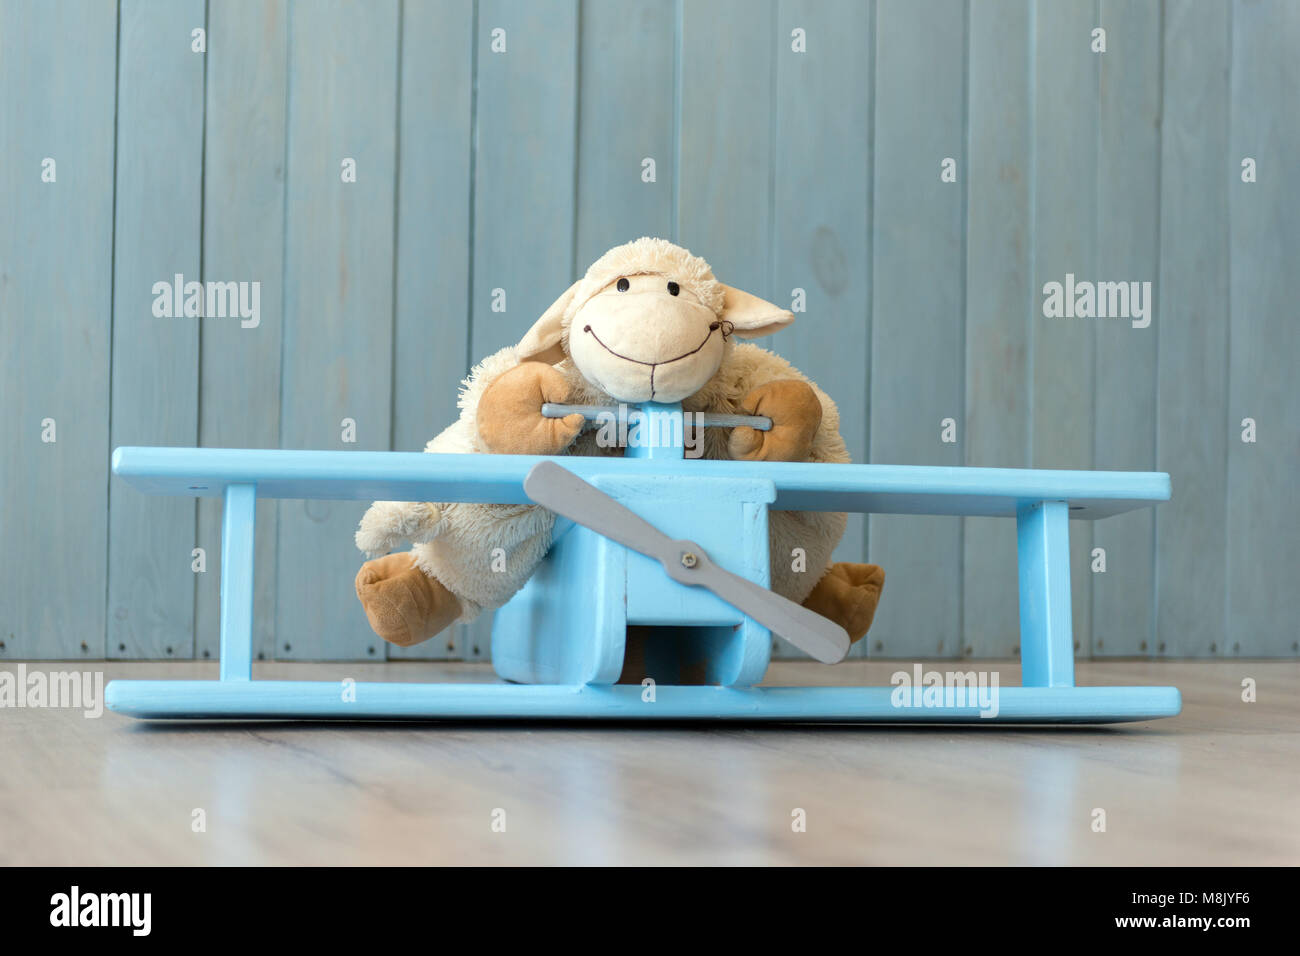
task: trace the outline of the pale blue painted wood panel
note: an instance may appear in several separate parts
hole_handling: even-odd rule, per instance
[[[479,4],[477,18],[473,246],[470,361],[476,363],[507,345],[513,345],[587,266],[574,261],[578,38],[577,0],[485,0]],[[465,657],[482,660],[489,654],[491,614],[481,614],[465,632]],[[499,297],[504,295],[504,311],[492,310]],[[504,52],[492,52],[495,37],[498,48],[504,43]]]
[[[287,3],[283,0],[259,0],[255,3],[218,0],[209,6],[202,262],[204,278],[209,281],[258,283],[258,314],[253,319],[209,317],[202,322],[200,345],[199,445],[211,447],[278,448],[283,299],[284,176],[287,80]],[[197,575],[195,653],[200,660],[218,657],[222,502],[204,499],[199,505],[198,546],[206,550],[206,572]],[[265,500],[257,505],[254,613],[254,654],[261,659],[273,656],[276,586],[277,503]]]
[[[104,657],[105,622],[112,232],[114,95],[116,11],[112,4],[81,2],[58,5],[22,0],[0,4],[0,293],[0,442],[5,462],[0,469],[0,538],[9,543],[0,559],[0,660]],[[54,160],[54,182],[42,182],[43,162]],[[53,442],[42,441],[44,419],[53,419]]]
[[[1231,7],[1216,0],[1171,0],[1165,7],[1161,163],[1158,364],[1157,467],[1171,475],[1174,497],[1157,511],[1155,655],[1203,655],[1223,638],[1226,575],[1217,571],[1226,552],[1226,458],[1228,441],[1238,433],[1227,427],[1228,241],[1228,193],[1235,179],[1227,148]]]
[[[205,25],[205,5],[202,1],[126,0],[121,4],[119,41],[111,399],[111,442],[114,447],[127,444],[194,445],[198,434],[198,344],[200,317],[155,317],[155,283],[173,284],[178,273],[186,283],[199,281],[203,126],[204,55],[191,50],[191,31]],[[196,512],[193,503],[151,501],[112,481],[109,496],[108,655],[112,657],[145,658],[192,657],[194,644],[194,577],[190,555],[196,544]]]
[[[1296,654],[1288,591],[1275,578],[1294,562],[1295,525],[1258,512],[1258,502],[1287,493],[1297,462],[1295,396],[1285,391],[1295,359],[1279,287],[1296,255],[1293,200],[1277,173],[1294,154],[1296,120],[1281,91],[1297,84],[1280,50],[1294,50],[1294,11],[1283,5],[1240,5],[1235,57],[1234,139],[1228,149],[1229,7],[1169,2],[1163,11],[1164,51],[1156,49],[1156,4],[1042,4],[1032,7],[972,4],[969,15],[969,160],[957,155],[967,218],[963,454],[969,464],[1158,467],[1174,473],[1174,501],[1157,510],[1155,638],[1143,649],[1137,620],[1149,592],[1141,562],[1122,570],[1118,557],[1152,548],[1146,515],[1110,519],[1091,532],[1108,551],[1108,577],[1088,574],[1088,526],[1075,524],[1076,624],[1097,634],[1093,653]],[[456,376],[468,361],[514,339],[595,254],[634,233],[674,231],[732,282],[784,302],[795,284],[782,270],[813,270],[817,212],[850,220],[842,169],[862,170],[849,190],[871,208],[871,129],[853,157],[856,113],[871,110],[871,79],[859,90],[851,76],[873,70],[870,4],[685,4],[678,50],[675,6],[639,0],[581,6],[484,3],[470,49],[473,6],[408,3],[402,74],[401,118],[399,207],[397,261],[375,227],[354,245],[305,218],[288,250],[301,287],[387,275],[387,304],[350,296],[319,337],[322,292],[296,313],[301,346],[284,355],[286,372],[312,384],[286,394],[286,420],[335,419],[305,446],[417,448],[450,417]],[[197,595],[199,652],[213,639],[218,510],[202,504],[196,541],[188,504],[146,500],[114,483],[112,519],[105,519],[105,482],[83,466],[107,448],[111,267],[113,7],[4,5],[3,152],[37,152],[35,177],[18,161],[0,172],[13,228],[1,236],[2,283],[7,445],[33,463],[62,446],[70,457],[50,470],[2,473],[4,530],[52,544],[2,568],[5,656],[98,655],[104,627],[105,527],[112,520],[117,603],[127,616],[106,626],[131,637],[120,654],[185,655],[190,548],[206,545],[210,567]],[[278,412],[261,410],[281,359],[258,342],[275,337],[277,277],[245,275],[246,263],[274,262],[281,243],[275,142],[287,137],[265,75],[283,0],[264,5],[212,3],[202,262],[205,279],[262,279],[261,329],[235,331],[215,319],[152,319],[153,281],[198,277],[204,55],[189,52],[189,30],[203,23],[202,5],[124,4],[119,178],[114,440],[276,445]],[[977,654],[1008,653],[1015,616],[1009,527],[967,520],[961,588],[965,642]],[[1159,316],[1148,331],[1041,316],[1043,281],[1144,278],[1159,201]],[[319,615],[357,657],[370,645],[363,618],[341,625],[339,607],[352,614],[352,515],[298,549],[295,601],[339,601]],[[324,167],[317,190],[365,187],[337,183],[339,155],[319,159],[326,111],[337,103],[391,133],[400,106],[390,97],[318,87],[315,117],[294,127],[315,140],[294,155]],[[768,342],[843,399],[868,373],[809,335],[820,315],[812,301],[796,328]],[[347,354],[348,383],[388,432],[343,446],[334,409],[319,401],[326,346]],[[396,10],[353,9],[362,33],[391,23],[383,57],[351,50],[352,26],[316,30],[358,60],[372,85],[398,70]],[[512,279],[507,314],[491,312],[490,282],[473,301],[480,346],[468,347],[469,272],[534,270],[524,313]],[[74,552],[87,585],[78,601],[23,603]],[[1152,83],[1163,54],[1164,125],[1159,178],[1152,182]],[[274,590],[274,528],[263,505],[259,608]],[[472,57],[480,61],[480,132],[489,152],[471,167]],[[533,56],[527,82],[482,75],[485,59]],[[893,93],[923,123],[940,80]],[[38,182],[44,155],[97,154],[95,163],[60,161],[58,184]],[[471,187],[478,223],[523,223],[468,245]],[[1233,198],[1233,328],[1228,342],[1228,192]],[[352,204],[358,223],[393,205],[391,169],[385,198]],[[371,324],[386,307],[395,311],[395,338],[374,343]],[[54,401],[60,443],[39,442],[39,421]],[[913,437],[881,415],[877,442],[903,445]],[[1259,184],[1240,183],[1240,157],[1263,155]],[[47,309],[58,301],[58,326],[6,320]],[[1026,317],[1016,284],[1026,284],[1034,341],[1013,339]],[[333,23],[333,8],[300,4],[292,17]],[[1205,573],[1226,550],[1234,602],[1226,609],[1225,576]],[[924,17],[926,8],[886,3],[885,20]],[[1260,443],[1242,445],[1239,421],[1248,414],[1260,423]],[[1097,21],[1109,28],[1107,55],[1086,49]],[[302,553],[332,555],[339,567],[301,569]],[[508,28],[508,54],[490,53],[492,26]],[[808,54],[788,50],[793,27],[808,28]],[[640,182],[640,158],[655,155],[658,183]],[[875,294],[869,261],[847,279]],[[1159,365],[1157,419],[1151,420],[1152,365]],[[313,505],[285,502],[308,529]],[[154,320],[172,327],[147,342],[140,330]],[[898,569],[892,571],[882,614],[898,594]],[[324,62],[317,83],[347,82]],[[818,55],[847,48],[860,54],[851,62]],[[636,94],[638,123],[619,123]],[[288,656],[330,656],[305,643]],[[41,47],[52,30],[72,46]],[[294,612],[291,642],[308,640]],[[906,229],[882,212],[876,225]]]
[[[770,265],[772,228],[773,100],[775,73],[774,3],[770,0],[717,0],[707,3],[684,3],[680,31],[680,110],[678,140],[677,242],[706,259],[720,281],[764,297],[773,296]]]
[[[874,216],[870,417],[871,462],[883,464],[961,465],[964,436],[964,206],[966,185],[964,4],[951,0],[878,6],[876,27]],[[887,570],[887,586],[870,635],[872,653],[906,657],[955,656],[961,653],[961,518],[872,517],[869,530],[871,558]],[[941,182],[941,164],[946,157],[957,160],[957,182]],[[941,421],[954,419],[956,442],[941,442]]]
[[[1034,106],[1033,280],[1036,293],[1031,331],[1031,463],[1034,467],[1085,468],[1092,467],[1095,330],[1094,319],[1047,318],[1043,313],[1043,287],[1048,282],[1065,283],[1069,273],[1079,280],[1096,281],[1096,200],[1098,109],[1098,55],[1090,51],[1091,31],[1097,25],[1094,3],[1038,3],[1034,10],[1033,62]],[[1091,651],[1091,525],[1071,524],[1072,603],[1076,650],[1087,656]]]
[[[1101,21],[1107,30],[1108,50],[1100,58],[1097,280],[1150,283],[1146,319],[1102,318],[1096,319],[1096,352],[1094,468],[1152,470],[1155,460],[1158,320],[1154,312],[1159,266],[1160,77],[1161,13],[1159,4],[1101,0]],[[1090,572],[1093,585],[1092,634],[1094,656],[1129,656],[1150,654],[1154,636],[1154,516],[1151,510],[1112,518],[1093,528],[1093,547],[1105,550],[1106,572]]]
[[[577,42],[577,17],[575,0],[484,0],[478,8],[477,77],[471,356],[473,362],[515,343],[576,277],[573,257]],[[504,292],[505,311],[493,311],[494,289]],[[505,52],[492,52],[494,30],[505,45]]]
[[[522,485],[529,470],[544,458],[531,456],[175,448],[165,447],[125,447],[113,451],[113,470],[148,494],[217,497],[234,484],[255,483],[263,497],[334,500],[336,496],[400,500],[468,501],[508,504],[529,503]],[[766,462],[760,467],[764,478],[775,484],[775,510],[852,511],[906,515],[978,515],[1016,518],[1024,504],[1051,500],[1068,501],[1081,520],[1095,520],[1170,499],[1169,476],[1157,473],[999,469],[791,462]],[[613,473],[657,479],[672,477],[683,468],[680,458],[633,460],[576,455],[565,466],[589,482]],[[716,479],[752,479],[755,471],[753,463],[702,459],[686,466],[693,477]]]
[[[1300,146],[1300,6],[1292,2],[1235,3],[1233,8],[1229,175],[1230,243],[1230,308],[1227,477],[1228,582],[1225,639],[1197,651],[1251,657],[1293,655],[1300,647],[1300,588],[1296,588],[1296,572],[1300,564],[1300,511],[1294,506],[1300,462],[1300,390],[1295,383],[1300,356],[1295,286],[1300,255],[1300,196],[1296,176]],[[1241,182],[1241,162],[1247,156],[1257,161],[1257,183]],[[1256,442],[1241,442],[1243,418],[1256,421]]]
[[[855,0],[838,0],[830,3],[784,0],[779,5],[774,46],[776,65],[776,107],[774,149],[773,297],[780,306],[794,308],[795,288],[803,290],[805,312],[797,314],[795,325],[770,339],[770,347],[816,381],[838,404],[841,431],[854,462],[867,461],[867,403],[870,363],[870,221],[872,65],[872,6]],[[853,514],[834,561],[866,560],[866,517]],[[865,656],[871,641],[856,643],[850,655]],[[808,568],[809,574],[821,574],[822,568]],[[801,40],[804,52],[793,49]]]
[[[676,241],[707,260],[720,281],[766,298],[776,298],[772,282],[775,90],[776,72],[775,1],[745,2],[718,0],[706,3],[684,3],[680,5],[678,96]],[[774,642],[774,655],[804,657],[779,637]],[[755,342],[760,346],[775,348],[775,338]]]
[[[968,158],[966,274],[965,465],[993,467],[1029,466],[1030,400],[1028,354],[1029,331],[1037,301],[1031,279],[1031,73],[1030,0],[1001,0],[971,5],[968,44]],[[1015,657],[1018,651],[1017,540],[1014,524],[985,518],[968,518],[963,527],[963,641],[975,657]]]
[[[583,270],[607,249],[644,235],[672,238],[675,158],[674,151],[674,94],[676,74],[675,6],[658,0],[609,0],[582,6],[580,32],[578,156],[575,269]],[[643,181],[643,161],[654,160],[654,182]]]
[[[473,64],[473,5],[458,0],[404,4],[402,16],[400,104],[393,380],[393,450],[417,451],[457,417],[457,384],[468,373],[470,196]],[[443,659],[459,657],[465,629],[458,626],[412,649],[387,645],[389,659]]]
[[[289,103],[281,434],[282,447],[351,450],[384,450],[390,446],[394,215],[396,153],[398,10],[396,2],[361,4],[332,2],[293,5],[290,18]],[[362,559],[352,540],[364,504],[314,501],[283,503],[279,519],[276,657],[288,659],[383,659],[382,641],[372,633],[355,596],[353,580]],[[356,160],[356,182],[342,182],[343,160]],[[355,443],[344,442],[343,419],[355,421]]]

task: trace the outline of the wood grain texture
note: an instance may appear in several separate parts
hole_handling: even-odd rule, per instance
[[[708,259],[718,280],[767,299],[774,296],[770,268],[772,221],[773,119],[775,79],[774,0],[718,0],[709,4],[684,3],[680,31],[680,128],[678,134],[677,242]]]
[[[191,30],[206,25],[203,1],[123,0],[120,9],[112,344],[111,445],[195,445],[198,435],[199,328],[203,318],[182,315],[154,316],[155,283],[195,282],[200,279],[205,55],[191,50]],[[191,553],[196,544],[196,506],[188,500],[152,501],[114,480],[109,488],[108,656],[143,658],[188,657],[193,655],[195,575],[191,570]]]
[[[1028,347],[1039,300],[1031,282],[1032,244],[1031,197],[1032,192],[1030,0],[972,4],[968,43],[968,160],[966,268],[964,465],[996,467],[1028,467],[1031,412]],[[963,525],[962,638],[975,656],[1014,656],[1019,646],[1016,530],[1012,523],[983,518],[966,518]]]
[[[396,186],[396,152],[398,5],[394,1],[361,5],[338,2],[295,5],[290,15],[289,100],[281,431],[281,447],[384,451],[391,446],[391,385],[393,296],[394,194]],[[382,641],[372,633],[354,593],[353,579],[362,560],[351,540],[365,506],[358,502],[283,502],[278,527],[276,654],[280,658],[383,659]],[[356,182],[344,182],[343,160],[356,160]],[[355,421],[355,442],[345,442],[344,419]]]
[[[91,2],[56,5],[23,0],[0,5],[0,299],[0,447],[0,538],[9,545],[0,554],[0,659],[99,658],[105,656],[105,613],[113,219],[114,83],[117,26],[115,6]],[[44,160],[54,160],[54,182],[42,181]],[[45,419],[53,419],[54,442],[42,440]]]
[[[513,341],[601,251],[642,233],[669,236],[709,259],[721,279],[784,304],[802,287],[808,312],[767,344],[809,374],[836,399],[855,460],[999,466],[1156,468],[1173,474],[1174,500],[1153,511],[1072,527],[1074,620],[1080,655],[1300,655],[1290,571],[1300,554],[1300,521],[1287,506],[1300,458],[1290,275],[1300,254],[1292,170],[1298,142],[1295,4],[1204,0],[930,0],[914,3],[843,0],[419,0],[366,3],[208,0],[1,5],[0,228],[0,448],[20,466],[0,468],[0,534],[25,543],[0,558],[0,657],[200,657],[215,650],[219,505],[147,498],[107,477],[107,454],[118,443],[418,449],[455,415],[456,382],[472,362]],[[854,518],[837,558],[880,560],[891,574],[876,626],[856,655],[1014,654],[1018,643],[1012,526],[982,519],[882,519]],[[351,596],[357,504],[287,502],[259,507],[257,650],[296,658],[383,658]],[[1156,279],[1153,325],[1042,316],[1044,282]],[[261,324],[152,317],[153,282],[188,279],[261,281]],[[487,615],[398,657],[486,657],[491,616]],[[360,159],[357,184],[339,182],[342,157]],[[943,417],[956,419],[959,443],[937,441]],[[1090,573],[1092,546],[1107,549],[1107,574]],[[341,418],[357,419],[358,444],[340,442]],[[957,159],[957,183],[940,183],[938,162]],[[39,181],[44,157],[58,159],[58,183]],[[1096,25],[1108,28],[1106,54],[1088,49]],[[189,49],[207,11],[208,52]],[[206,548],[208,572],[190,572],[192,548]],[[1242,157],[1258,162],[1258,182],[1241,182]],[[58,443],[39,441],[45,417],[57,420]],[[1239,441],[1244,417],[1256,419],[1259,441]],[[55,601],[43,593],[51,579],[73,581]],[[644,158],[656,159],[656,182],[641,181]]]
[[[477,93],[474,210],[473,300],[471,308],[470,353],[474,362],[516,342],[578,275],[573,255],[576,127],[577,10],[575,0],[484,0],[479,6],[477,44]],[[496,289],[504,292],[505,311],[492,311]],[[504,52],[492,52],[494,30],[505,45]]]
[[[793,326],[761,344],[782,355],[832,396],[840,411],[840,429],[854,462],[867,460],[867,402],[870,372],[870,265],[871,110],[873,93],[872,6],[855,0],[831,3],[784,0],[779,4],[773,45],[776,63],[776,106],[774,142],[773,290],[775,303],[793,309],[796,288],[802,290],[804,309]],[[846,533],[832,559],[838,561],[867,561],[866,516],[851,515]],[[866,654],[870,644],[864,640],[852,648],[854,657]],[[804,52],[795,51],[795,30],[803,31]]]
[[[676,22],[674,6],[657,0],[611,0],[582,5],[580,29],[579,107],[576,194],[575,277],[608,249],[644,235],[672,239],[676,172],[675,140]],[[654,182],[644,182],[645,159],[654,161]]]
[[[1289,2],[1245,3],[1234,3],[1232,25],[1231,121],[1229,139],[1230,305],[1227,473],[1227,601],[1224,639],[1198,652],[1278,656],[1300,652],[1300,589],[1295,588],[1296,568],[1300,566],[1300,515],[1293,505],[1300,457],[1300,394],[1295,375],[1300,363],[1300,335],[1297,331],[1295,279],[1300,258],[1300,195],[1295,182],[1296,159],[1300,154],[1300,122],[1295,105],[1300,94],[1300,6]],[[1241,161],[1247,156],[1257,161],[1257,183],[1243,183]],[[1256,442],[1242,442],[1243,419],[1256,422]],[[1288,105],[1275,99],[1282,90]]]
[[[1109,281],[1150,283],[1149,326],[1138,329],[1126,318],[1096,318],[1096,363],[1093,466],[1100,469],[1155,470],[1157,336],[1164,323],[1155,314],[1159,291],[1159,206],[1151,198],[1159,195],[1161,63],[1157,54],[1162,42],[1159,3],[1132,4],[1102,0],[1100,21],[1107,27],[1108,51],[1099,56],[1097,215],[1097,278]],[[1092,579],[1092,648],[1095,656],[1129,656],[1151,654],[1154,641],[1154,512],[1146,510],[1105,520],[1092,528],[1092,546],[1106,551],[1105,573],[1086,568]]]
[[[476,363],[507,345],[513,345],[586,267],[574,259],[578,40],[577,0],[483,0],[478,6],[474,178],[474,234],[469,338],[471,362]],[[492,614],[482,614],[463,631],[464,657],[483,660],[489,653]],[[504,52],[493,52],[494,34],[498,45],[504,42]],[[493,311],[494,303],[502,303],[505,311]]]
[[[473,5],[456,0],[439,0],[433,3],[409,3],[402,7],[400,105],[398,136],[397,233],[392,374],[392,450],[417,451],[458,417],[456,384],[468,373],[468,337],[470,221],[470,162],[472,153]],[[456,627],[434,639],[411,648],[385,647],[390,659],[460,657],[465,629]]]
[[[1228,195],[1234,179],[1228,152],[1231,7],[1220,3],[1171,0],[1165,7],[1163,50],[1164,78],[1161,136],[1160,257],[1156,466],[1172,475],[1173,499],[1156,513],[1156,655],[1203,655],[1223,637],[1227,574],[1212,572],[1227,553],[1226,507],[1227,445],[1236,436],[1227,423],[1228,313]]]
[[[206,280],[259,282],[260,313],[257,326],[244,328],[241,318],[208,318],[201,324],[199,444],[208,447],[277,448],[280,441],[281,354],[283,303],[284,174],[287,95],[288,7],[284,0],[261,0],[253,4],[226,1],[209,5],[204,177],[203,272]],[[216,659],[219,653],[219,603],[222,503],[216,499],[200,499],[196,547],[205,548],[206,572],[196,575],[195,656]],[[273,655],[276,590],[277,501],[258,502],[254,586],[254,657],[266,658]]]
[[[1294,662],[1082,663],[1078,673],[1083,684],[1175,684],[1183,692],[1183,714],[1164,720],[1099,728],[622,726],[584,723],[292,724],[259,722],[149,725],[111,714],[92,721],[75,710],[10,710],[0,725],[0,748],[12,758],[0,782],[0,865],[771,864],[1112,865],[1295,865],[1300,862],[1300,665]],[[257,665],[255,678],[489,681],[487,666],[396,664]],[[855,661],[834,667],[779,662],[771,677],[781,684],[886,684],[897,664]],[[110,664],[107,677],[215,677],[215,664]],[[1004,686],[1019,680],[1016,665],[991,660],[962,666],[997,671]],[[1257,703],[1241,702],[1241,681],[1250,676],[1259,686]],[[1107,810],[1107,832],[1092,832],[1093,807]],[[792,832],[792,809],[807,813],[807,832]],[[192,832],[193,809],[206,810],[206,833]],[[506,811],[506,832],[492,832],[493,811]]]
[[[963,133],[966,113],[964,4],[945,0],[910,5],[881,4],[877,11],[873,229],[870,459],[877,464],[961,465],[964,434],[964,289],[964,201],[969,177]],[[887,584],[868,639],[872,653],[950,657],[961,653],[961,518],[875,516],[871,519],[869,553],[887,571]],[[942,164],[947,157],[956,161],[957,182],[941,182]],[[953,419],[956,442],[942,442],[943,420]]]
[[[1098,55],[1090,51],[1090,34],[1096,23],[1092,3],[1039,4],[1035,7],[1033,44],[1034,264],[1035,311],[1031,328],[1031,466],[1051,468],[1091,468],[1093,462],[1095,319],[1049,318],[1043,315],[1043,287],[1048,282],[1066,283],[1067,274],[1086,281],[1097,281],[1096,229],[1098,102]],[[1091,654],[1092,575],[1089,568],[1092,526],[1076,522],[1071,527],[1072,602],[1076,652]]]
[[[707,259],[719,281],[788,306],[789,295],[777,293],[773,278],[775,193],[778,55],[790,47],[778,39],[776,0],[749,2],[724,0],[707,4],[683,3],[679,31],[679,123],[677,146],[676,241]],[[800,656],[781,638],[774,639],[774,655]],[[774,339],[755,342],[762,347],[773,347]],[[729,42],[720,45],[716,38],[726,35]]]

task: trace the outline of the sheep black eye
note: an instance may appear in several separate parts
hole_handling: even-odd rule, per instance
[[[680,288],[679,284],[673,281],[669,281],[667,284],[667,290],[671,296],[676,296],[680,293]]]
[[[630,284],[627,278],[623,277],[618,279],[616,287],[619,292],[626,292],[630,288]]]

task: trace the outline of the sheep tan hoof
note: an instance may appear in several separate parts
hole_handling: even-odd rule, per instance
[[[356,575],[356,591],[372,628],[384,640],[399,646],[411,646],[433,637],[457,619],[462,612],[458,599],[439,582],[415,566],[410,553],[396,553],[366,562]]]
[[[772,423],[770,430],[765,432],[742,426],[733,429],[728,441],[729,456],[735,460],[766,461],[808,461],[814,438],[821,424],[823,409],[815,391],[807,383],[796,380],[779,380],[766,383],[750,391],[742,401],[740,409],[744,414],[769,417]]]
[[[841,562],[832,565],[803,603],[805,607],[841,625],[854,643],[865,636],[871,626],[885,580],[885,572],[881,567],[871,564]]]

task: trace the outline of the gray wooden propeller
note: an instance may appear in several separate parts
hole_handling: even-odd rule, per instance
[[[843,660],[851,644],[844,629],[829,620],[749,580],[717,566],[697,543],[684,539],[672,539],[613,498],[555,462],[544,461],[533,466],[524,480],[524,491],[531,500],[626,547],[659,561],[670,578],[680,584],[704,587],[758,623],[770,629],[821,662],[831,664]]]

